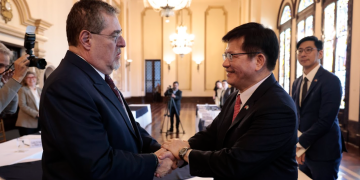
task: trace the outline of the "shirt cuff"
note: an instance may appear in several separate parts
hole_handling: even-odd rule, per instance
[[[297,143],[296,146],[297,148],[301,148],[296,152],[296,156],[299,157],[305,153],[307,149],[303,148],[300,144],[301,143]]]

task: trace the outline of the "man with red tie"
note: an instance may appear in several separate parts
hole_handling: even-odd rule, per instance
[[[237,92],[232,93],[219,114],[205,130],[196,134],[186,142],[176,139],[167,142],[162,146],[171,151],[176,158],[186,161],[189,165],[191,175],[203,177],[212,177],[216,180],[220,179],[283,180],[297,180],[297,164],[295,158],[297,135],[297,124],[296,107],[291,98],[276,81],[272,73],[278,57],[279,45],[276,35],[271,29],[265,28],[259,23],[248,23],[235,28],[226,34],[222,39],[227,45],[223,58],[223,66],[227,72],[227,82],[237,88]]]

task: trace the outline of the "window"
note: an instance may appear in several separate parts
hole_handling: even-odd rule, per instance
[[[314,33],[313,28],[314,30],[314,14],[315,10],[314,1],[312,0],[301,0],[298,5],[297,25],[297,42],[303,38],[307,36],[312,36]],[[302,70],[303,68],[297,60],[296,63],[296,78],[300,77],[302,74]]]
[[[289,93],[290,91],[290,70],[291,44],[291,10],[289,5],[286,5],[283,10],[281,15],[280,28],[280,45],[279,66],[279,84],[283,87],[285,91]]]
[[[346,68],[347,52],[348,24],[348,6],[349,0],[335,0],[337,1],[330,2],[324,6],[323,19],[323,25],[324,51],[324,55],[322,64],[324,68],[333,73],[340,79],[343,93],[341,102],[340,109],[345,109],[345,101],[344,101],[346,94],[345,88],[346,82]]]

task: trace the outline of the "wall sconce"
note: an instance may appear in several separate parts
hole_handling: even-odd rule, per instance
[[[128,59],[126,63],[126,68],[129,67],[132,61],[131,59]]]
[[[163,60],[167,63],[168,67],[168,70],[170,70],[170,65],[173,60],[174,62],[174,59],[173,59],[167,58],[169,59],[165,59]]]
[[[195,60],[193,58],[193,60],[197,65],[197,70],[199,70],[199,67],[200,65],[203,61],[203,59],[199,59]]]

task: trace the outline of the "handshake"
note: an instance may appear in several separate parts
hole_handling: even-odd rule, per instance
[[[184,161],[188,161],[188,157],[187,156],[191,150],[187,151],[187,152],[184,156],[184,160],[179,157],[179,151],[183,148],[190,148],[190,146],[187,141],[178,139],[171,139],[162,144],[162,148],[155,152],[155,154],[158,158],[158,166],[154,175],[159,178],[163,177],[167,174],[170,174],[172,170],[174,170],[178,167],[182,165],[183,165]]]

